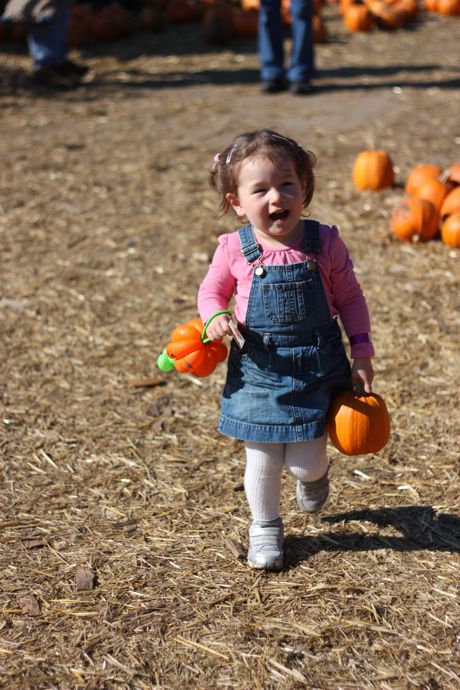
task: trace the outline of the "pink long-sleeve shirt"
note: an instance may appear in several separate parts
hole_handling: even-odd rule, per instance
[[[320,225],[320,234],[322,245],[320,254],[305,254],[302,248],[303,236],[298,237],[290,246],[270,247],[258,242],[263,252],[263,265],[285,265],[304,261],[306,256],[317,260],[330,312],[332,317],[339,316],[347,336],[351,341],[351,358],[374,356],[374,350],[370,340],[370,321],[368,309],[363,293],[353,270],[353,265],[346,246],[340,237],[336,226]],[[204,323],[217,310],[227,309],[231,298],[235,298],[235,315],[239,323],[244,324],[254,269],[240,253],[241,247],[238,232],[219,235],[217,248],[206,276],[200,286],[198,294],[198,310]],[[369,335],[369,342],[353,342],[366,340],[365,335]]]

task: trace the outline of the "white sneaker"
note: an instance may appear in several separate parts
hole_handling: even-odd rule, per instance
[[[249,539],[248,564],[254,569],[280,570],[283,565],[283,548],[284,530],[281,518],[271,521],[254,521],[249,530]]]
[[[319,479],[312,482],[297,482],[296,493],[297,502],[302,511],[309,513],[315,513],[321,508],[328,498],[329,492],[329,483],[328,474],[327,472]]]

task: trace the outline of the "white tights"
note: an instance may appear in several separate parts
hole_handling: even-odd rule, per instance
[[[302,482],[310,482],[321,478],[326,472],[328,468],[328,460],[326,452],[326,435],[310,441],[292,443],[261,443],[245,442],[246,466],[244,480],[244,484],[246,495],[254,521],[270,521],[279,518],[281,485],[281,475],[284,466],[298,480]]]

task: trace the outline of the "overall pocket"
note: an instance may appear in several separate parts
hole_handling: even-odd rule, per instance
[[[315,312],[313,296],[313,281],[301,281],[300,282],[280,283],[275,283],[263,285],[263,303],[265,316],[274,323],[291,323],[300,321],[311,316]]]

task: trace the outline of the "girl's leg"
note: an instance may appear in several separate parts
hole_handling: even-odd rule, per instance
[[[260,569],[273,570],[279,570],[283,564],[283,524],[279,515],[280,501],[281,475],[284,463],[284,443],[254,443],[246,442],[246,453],[247,459],[244,483],[247,498],[253,518],[249,531],[249,539],[248,562],[251,567]]]
[[[284,443],[258,443],[246,442],[245,446],[246,452],[246,467],[244,479],[245,492],[254,521],[272,521],[280,517],[280,505],[281,477],[284,461]]]
[[[327,435],[319,438],[304,442],[286,444],[285,455],[285,464],[288,471],[297,479],[296,496],[300,508],[306,512],[315,512],[320,509],[327,499],[329,491],[328,468],[328,460],[326,450]]]

